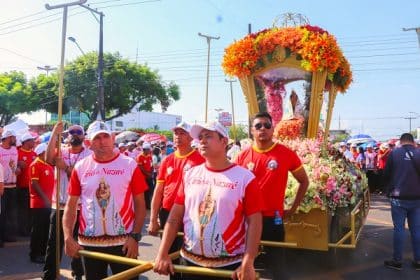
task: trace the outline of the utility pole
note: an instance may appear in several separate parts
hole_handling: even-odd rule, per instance
[[[407,132],[411,133],[412,129],[412,121],[413,119],[417,119],[418,117],[419,116],[414,116],[410,115],[409,117],[405,117],[404,119],[408,119],[409,121],[409,131]],[[414,112],[408,112],[411,114],[417,114]]]
[[[414,28],[404,28],[401,30],[406,31],[410,31],[415,30],[417,34],[418,38],[419,48],[420,46],[420,27],[416,27]]]
[[[220,36],[216,37],[205,35],[199,32],[198,35],[202,37],[206,38],[207,43],[208,47],[207,67],[206,89],[205,102],[205,121],[207,124],[208,116],[208,96],[209,78],[209,73],[210,55],[210,44],[212,39],[218,40],[219,38],[220,40]]]
[[[98,111],[96,114],[96,120],[101,120],[105,121],[105,114],[104,95],[104,91],[103,68],[104,65],[103,60],[103,19],[104,15],[103,13],[91,8],[88,6],[82,4],[78,4],[82,7],[88,10],[94,14],[94,13],[99,15],[99,21],[95,16],[95,19],[99,22],[100,26],[99,37],[98,63],[98,70],[97,68],[98,80],[97,82],[98,86],[98,93],[97,97]]]
[[[60,72],[59,86],[58,105],[58,121],[60,122],[62,119],[62,110],[64,91],[64,71],[65,49],[65,44],[67,27],[67,23],[68,7],[76,5],[84,4],[87,0],[81,0],[77,1],[51,6],[47,3],[45,6],[47,10],[51,10],[56,9],[63,8],[62,34],[61,43],[61,49]],[[56,279],[60,279],[60,257],[61,253],[60,246],[60,218],[59,209],[57,209],[56,222]],[[56,182],[56,202],[58,203],[60,200],[60,173],[57,169]],[[57,156],[60,157],[61,155],[61,141],[57,141]]]
[[[56,67],[52,67],[49,65],[44,65],[46,66],[41,67],[43,66],[38,66],[37,69],[42,71],[46,71],[46,76],[48,77],[49,72],[52,71],[57,70],[57,68]],[[46,104],[44,105],[45,113],[45,126],[47,126],[48,122],[48,113],[46,109]]]
[[[235,123],[234,103],[233,98],[233,85],[232,87],[233,82],[236,82],[236,80],[231,80],[225,79],[225,83],[226,82],[230,83],[230,88],[231,100],[232,114],[232,118],[233,136],[233,137],[236,142],[236,135],[237,137],[236,128],[237,130]]]

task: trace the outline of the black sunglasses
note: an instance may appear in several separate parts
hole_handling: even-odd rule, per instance
[[[80,135],[78,136],[83,135],[83,132],[80,130],[70,130],[69,133],[71,135]]]
[[[268,122],[264,122],[266,123],[258,123],[254,125],[254,127],[256,130],[260,130],[263,126],[266,129],[270,129],[272,128],[272,124]]]

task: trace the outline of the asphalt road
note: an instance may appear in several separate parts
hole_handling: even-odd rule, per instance
[[[283,257],[278,264],[285,268],[282,279],[300,280],[335,279],[363,280],[390,279],[420,279],[420,271],[416,271],[411,267],[412,253],[408,230],[404,258],[404,266],[402,271],[396,271],[388,269],[383,266],[383,261],[390,258],[392,254],[392,224],[389,206],[385,197],[372,194],[372,205],[356,249],[331,249],[327,252],[291,249],[283,249]],[[4,248],[0,248],[0,280],[13,279],[40,279],[42,266],[30,262],[28,255],[29,238],[21,238],[17,243],[6,243]],[[145,235],[139,245],[140,259],[145,260],[154,260],[160,242],[160,238]],[[61,271],[63,279],[70,278],[69,259],[65,257],[62,262]],[[160,276],[150,271],[141,275],[140,279],[167,279],[167,277]],[[269,271],[260,270],[263,279],[271,279]]]

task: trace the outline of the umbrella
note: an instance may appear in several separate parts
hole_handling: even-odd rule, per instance
[[[116,143],[120,143],[132,141],[137,141],[139,137],[139,136],[136,132],[130,131],[124,131],[120,133],[115,137],[115,141]]]
[[[53,132],[48,131],[50,132],[45,132],[45,133],[39,136],[40,143],[48,142],[51,136],[51,133]]]
[[[370,145],[373,147],[379,146],[378,145],[376,141],[370,141],[368,142],[363,143],[360,145],[358,146],[361,147],[365,150],[366,150],[367,146]]]
[[[364,134],[356,134],[358,135],[351,136],[351,137],[347,139],[347,144],[357,144],[369,142],[373,142],[375,141],[370,135]]]
[[[150,142],[148,143],[159,141],[166,141],[166,137],[162,135],[155,133],[147,133],[140,137],[140,141],[141,140],[145,142]]]
[[[369,135],[365,134],[356,134],[358,135],[349,136],[351,137],[347,138],[347,140],[358,139],[367,138],[371,139],[373,138]]]

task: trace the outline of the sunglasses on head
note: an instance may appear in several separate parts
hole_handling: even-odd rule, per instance
[[[254,125],[254,127],[256,130],[260,130],[263,126],[266,129],[270,129],[272,128],[272,124],[268,122],[264,122],[266,123],[258,123]]]
[[[69,133],[71,135],[80,135],[78,136],[83,135],[83,132],[80,130],[70,130]]]

